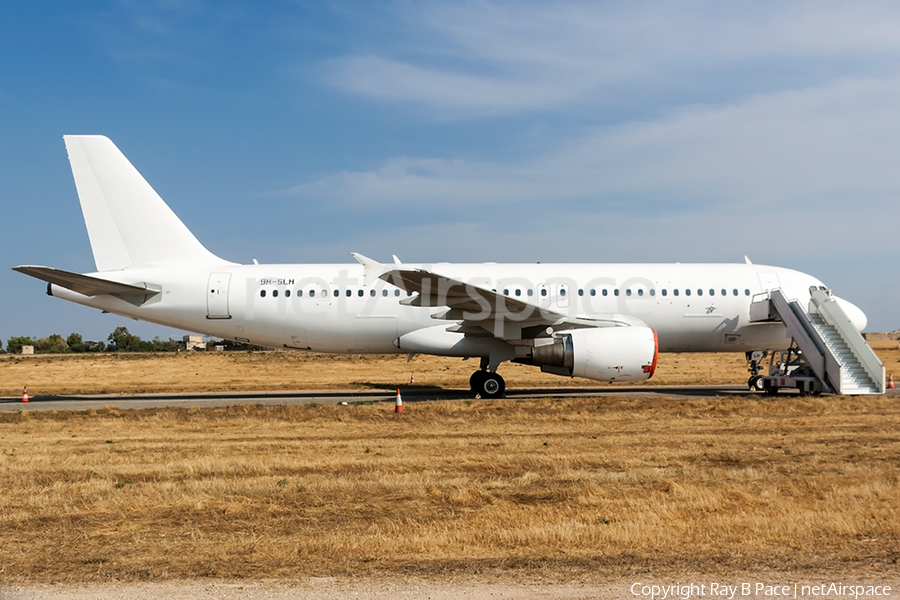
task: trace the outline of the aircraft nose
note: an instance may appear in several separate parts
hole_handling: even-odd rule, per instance
[[[846,314],[856,329],[861,333],[862,333],[867,325],[867,318],[864,312],[856,306],[850,302],[838,297],[834,297],[838,304]]]

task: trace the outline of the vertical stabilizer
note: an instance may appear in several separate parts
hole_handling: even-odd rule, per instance
[[[131,267],[157,266],[188,263],[213,265],[230,264],[208,251],[194,236],[114,144],[104,136],[77,136],[69,135],[64,138],[96,265],[98,271],[122,270]]]

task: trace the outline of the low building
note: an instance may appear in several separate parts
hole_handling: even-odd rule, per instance
[[[206,344],[204,340],[202,335],[186,335],[182,337],[185,345],[185,349],[188,351],[197,350],[206,350]]]

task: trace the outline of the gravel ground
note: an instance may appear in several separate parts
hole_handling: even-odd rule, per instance
[[[218,600],[244,599],[255,600],[328,600],[347,599],[372,600],[412,599],[435,600],[585,600],[592,599],[615,600],[651,600],[651,594],[640,595],[641,586],[704,585],[703,594],[668,591],[664,596],[671,600],[729,599],[734,600],[789,600],[794,598],[793,587],[797,583],[797,599],[858,600],[900,598],[900,576],[836,576],[818,574],[805,576],[790,575],[759,578],[744,575],[732,577],[698,576],[687,577],[680,581],[641,581],[634,594],[634,581],[604,584],[438,582],[410,579],[398,582],[379,580],[344,580],[333,578],[311,578],[303,581],[289,582],[278,581],[246,582],[201,581],[88,585],[46,585],[0,586],[0,600],[58,599],[77,600],[160,600],[167,599]],[[801,594],[803,585],[882,586],[874,589],[869,588],[855,594],[852,589],[815,594]],[[710,583],[735,587],[730,598],[727,592],[710,593]],[[741,583],[750,584],[751,594],[741,594]],[[656,598],[663,598],[663,592],[657,587]],[[756,589],[758,583],[765,587]]]
[[[608,586],[572,585],[466,584],[407,581],[400,583],[356,581],[350,582],[321,578],[293,584],[273,582],[254,583],[202,582],[177,582],[97,585],[44,585],[0,587],[0,600],[58,599],[75,600],[158,600],[181,599],[204,600],[333,600],[341,599],[390,600],[399,598],[441,600],[521,600],[554,599],[574,600],[604,598],[625,598],[628,591],[628,585]]]

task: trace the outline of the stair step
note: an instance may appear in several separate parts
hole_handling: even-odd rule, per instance
[[[803,350],[809,353],[811,357],[823,352],[831,357],[825,363],[825,369],[832,369],[835,361],[839,367],[839,373],[820,374],[824,378],[828,378],[835,382],[843,394],[873,394],[880,393],[882,384],[869,373],[867,365],[871,359],[868,353],[857,355],[857,351],[863,352],[858,342],[859,334],[854,330],[842,331],[839,327],[825,320],[831,312],[838,316],[840,309],[828,290],[812,290],[809,311],[797,301],[786,298],[781,290],[773,290],[769,293],[771,301],[791,335],[800,343],[810,334],[821,339],[820,348],[809,348],[804,346]]]

